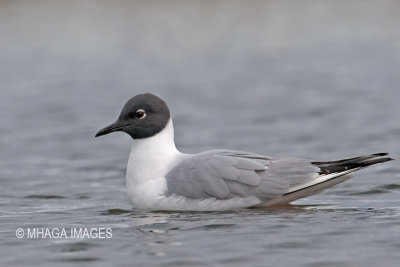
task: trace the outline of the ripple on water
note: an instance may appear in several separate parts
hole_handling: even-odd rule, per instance
[[[400,189],[400,184],[388,184],[380,186],[381,187],[388,190],[395,190]]]
[[[128,214],[132,214],[133,211],[132,210],[116,209],[107,209],[109,210],[101,211],[100,214],[103,215],[117,215]]]
[[[27,195],[29,196],[25,196],[24,198],[33,199],[65,199],[66,197],[59,195]]]
[[[76,242],[70,243],[70,242],[53,245],[52,244],[53,248],[54,251],[65,252],[71,252],[86,251],[94,247],[100,246],[99,245],[95,243],[78,241]]]
[[[71,262],[75,263],[82,262],[89,262],[100,261],[101,259],[102,258],[88,257],[72,257],[70,258],[64,258],[60,259],[60,261],[65,262]],[[58,260],[57,261],[58,263]]]
[[[204,225],[196,227],[185,229],[186,230],[203,230],[207,231],[212,230],[227,229],[232,228],[236,226],[236,224],[207,224],[209,225]]]
[[[62,242],[58,242],[51,244],[50,250],[56,253],[63,253],[61,254],[67,257],[62,257],[54,261],[69,262],[77,263],[80,262],[89,262],[100,261],[101,259],[100,257],[88,256],[84,254],[93,249],[100,246],[97,242],[91,242],[71,240],[59,240]]]
[[[377,186],[374,188],[373,189],[360,192],[354,192],[347,195],[365,195],[382,194],[400,190],[400,185],[398,184],[387,184],[385,185],[381,185]]]

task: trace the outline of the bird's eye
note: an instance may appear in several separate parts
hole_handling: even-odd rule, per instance
[[[142,109],[138,109],[135,113],[135,117],[141,119],[145,118],[146,116],[146,114],[144,110]]]

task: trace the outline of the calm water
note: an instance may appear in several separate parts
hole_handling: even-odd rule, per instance
[[[95,132],[115,119],[125,101],[137,93],[152,92],[167,100],[174,118],[177,145],[184,152],[198,152],[213,148],[241,149],[273,156],[296,156],[319,160],[330,160],[376,152],[388,152],[400,160],[400,34],[400,1],[364,1],[357,1],[137,1],[0,1],[0,105],[1,109],[0,124],[0,266],[36,265],[41,266],[75,265],[120,266],[194,265],[239,266],[398,266],[400,258],[400,168],[397,161],[364,170],[353,179],[315,196],[297,201],[294,206],[280,209],[242,210],[227,212],[147,212],[132,210],[125,194],[125,170],[131,139],[120,133],[94,140]],[[112,239],[17,239],[16,229],[41,228],[85,228],[108,227],[112,229]]]

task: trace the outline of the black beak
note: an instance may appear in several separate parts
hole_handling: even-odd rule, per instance
[[[97,137],[108,134],[112,132],[118,131],[122,131],[125,126],[129,126],[128,125],[124,125],[122,124],[118,121],[117,121],[112,124],[100,130],[100,131],[96,133],[95,137]]]

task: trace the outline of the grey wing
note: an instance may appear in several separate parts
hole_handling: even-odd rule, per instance
[[[254,196],[258,198],[262,201],[266,201],[281,196],[287,192],[291,186],[292,186],[310,181],[318,175],[319,168],[313,166],[310,162],[303,159],[273,159],[263,156],[246,152],[242,152],[226,150],[216,150],[188,156],[183,160],[168,173],[166,177],[167,181],[168,193],[194,199],[201,199],[213,197],[220,199],[229,199],[235,197],[245,197]]]

